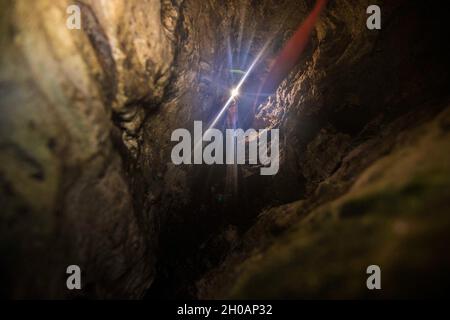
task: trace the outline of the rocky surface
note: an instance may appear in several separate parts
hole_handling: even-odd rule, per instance
[[[0,113],[0,163],[1,204],[0,242],[2,294],[13,297],[84,297],[89,298],[186,297],[215,298],[230,297],[366,297],[364,265],[382,264],[387,296],[417,296],[420,292],[441,293],[428,283],[437,279],[448,284],[448,259],[442,253],[448,251],[448,142],[448,57],[442,46],[445,17],[421,1],[376,1],[383,9],[382,31],[369,31],[366,27],[366,7],[374,2],[353,0],[331,1],[317,24],[304,55],[274,95],[263,102],[253,115],[254,95],[276,53],[313,6],[313,1],[192,0],[76,1],[82,12],[83,30],[65,29],[67,0],[0,0]],[[229,90],[241,76],[232,69],[245,70],[267,42],[270,46],[242,90],[239,113],[244,127],[279,128],[282,140],[280,173],[273,177],[261,177],[253,167],[241,168],[237,196],[228,190],[223,166],[174,166],[170,161],[170,135],[175,128],[192,128],[194,119],[210,123],[228,96]],[[70,264],[80,265],[86,278],[83,292],[74,294],[65,290],[65,268]],[[410,279],[424,276],[411,291]]]
[[[343,159],[339,169],[320,183],[314,194],[304,200],[265,210],[258,217],[257,221],[236,244],[234,248],[221,265],[210,272],[197,283],[200,298],[258,298],[262,299],[325,298],[390,298],[433,297],[445,295],[445,289],[449,282],[448,273],[450,260],[445,254],[449,241],[448,195],[449,146],[448,123],[450,114],[448,108],[434,119],[417,124],[410,115],[396,121],[384,130],[381,143],[375,138],[352,149]],[[365,269],[374,263],[382,268],[382,293],[367,291]],[[415,122],[416,128],[405,130],[405,123]],[[367,165],[366,158],[377,159]]]
[[[135,154],[137,129],[141,126],[146,114],[154,109],[161,101],[170,76],[174,50],[173,32],[176,19],[172,3],[162,4],[158,1],[84,1],[76,2],[81,7],[83,30],[70,30],[66,28],[66,9],[71,1],[34,1],[1,1],[1,116],[1,176],[3,213],[1,220],[2,272],[2,289],[6,294],[15,297],[62,297],[68,294],[65,288],[65,269],[70,264],[80,265],[85,276],[84,295],[95,297],[139,297],[150,284],[153,278],[155,234],[147,232],[146,223],[135,209],[118,145],[126,146],[131,156]]]

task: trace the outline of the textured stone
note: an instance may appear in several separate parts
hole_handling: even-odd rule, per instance
[[[139,297],[150,284],[153,276],[155,235],[144,234],[138,214],[134,210],[133,201],[120,157],[114,143],[121,143],[120,139],[112,139],[118,131],[110,119],[114,118],[123,131],[124,137],[135,136],[144,117],[142,113],[161,100],[169,77],[174,51],[173,43],[161,21],[161,16],[169,27],[177,17],[160,15],[160,1],[77,1],[82,10],[83,30],[71,30],[65,29],[67,1],[40,1],[2,1],[1,62],[0,76],[1,90],[1,166],[2,204],[6,207],[1,218],[1,254],[7,261],[2,266],[2,291],[13,297],[63,297],[69,294],[64,287],[65,268],[71,264],[79,264],[84,275],[82,295],[89,297]]]

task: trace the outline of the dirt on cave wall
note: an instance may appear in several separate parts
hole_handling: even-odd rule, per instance
[[[270,48],[245,89],[251,93],[264,76],[272,58],[313,6],[313,1],[221,1],[217,0],[77,1],[82,9],[83,31],[71,31],[65,28],[67,1],[1,1],[0,67],[1,149],[0,179],[4,209],[1,219],[0,245],[2,257],[2,294],[15,297],[202,297],[356,297],[364,295],[356,284],[358,268],[379,261],[386,264],[387,279],[395,279],[408,259],[413,262],[406,272],[447,271],[448,259],[428,256],[432,250],[445,250],[447,219],[445,215],[448,184],[448,93],[448,62],[441,46],[445,19],[420,1],[330,1],[316,27],[309,46],[295,69],[246,126],[280,128],[282,140],[280,173],[273,177],[261,177],[253,167],[245,168],[237,201],[223,201],[223,167],[174,166],[170,161],[170,135],[175,128],[192,128],[194,120],[212,121],[235,79],[229,73],[228,50],[243,70],[268,39],[272,39]],[[79,264],[84,273],[84,290],[77,294],[65,290],[65,270],[68,264]],[[383,8],[383,27],[381,31],[366,30],[367,6],[376,2]],[[392,246],[404,251],[412,240],[419,254],[392,259],[397,253]],[[421,215],[430,210],[436,214],[420,225]],[[401,294],[406,277],[392,290],[393,294]],[[317,265],[327,264],[329,256],[333,267],[317,270]],[[354,239],[368,233],[367,239],[354,246]],[[290,287],[291,277],[303,285]],[[340,290],[327,287],[329,283],[339,284]]]

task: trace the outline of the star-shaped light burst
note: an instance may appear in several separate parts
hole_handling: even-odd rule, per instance
[[[235,88],[231,90],[231,98],[237,98],[235,97],[239,96],[239,92],[238,88]]]
[[[214,127],[228,108],[232,102],[239,94],[242,86],[261,58],[269,43],[269,41],[268,41],[261,50],[256,57],[248,69],[242,77],[238,83],[236,87],[235,87],[231,90],[229,99],[226,102],[218,114],[214,119],[208,129],[208,130]]]

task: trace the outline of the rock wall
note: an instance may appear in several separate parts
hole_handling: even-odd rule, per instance
[[[1,1],[1,113],[1,175],[3,212],[1,219],[1,231],[2,279],[4,294],[13,297],[57,297],[72,296],[65,287],[66,267],[71,264],[79,265],[85,275],[83,297],[139,297],[150,284],[153,278],[155,234],[149,233],[140,214],[135,208],[127,177],[119,151],[123,145],[133,155],[136,148],[136,133],[147,113],[152,111],[161,101],[170,76],[174,52],[175,4],[156,1],[79,1],[83,23],[82,30],[70,30],[65,27],[67,18],[66,10],[72,1]]]
[[[448,63],[439,41],[446,20],[422,2],[380,2],[383,12],[383,29],[379,32],[367,32],[363,13],[368,4],[362,1],[330,3],[316,28],[309,52],[281,85],[274,96],[261,106],[253,124],[262,127],[280,128],[283,142],[280,173],[264,186],[253,184],[259,201],[268,206],[255,220],[254,224],[237,240],[232,243],[232,248],[221,263],[198,281],[196,287],[200,298],[339,298],[386,297],[420,297],[441,296],[449,280],[447,274],[449,260],[438,253],[446,250],[448,222],[445,216],[448,206],[445,202],[447,189],[448,135],[444,125],[448,120],[448,94],[445,88],[449,76],[441,68]],[[373,263],[381,266],[385,284],[381,293],[371,293],[365,288],[366,268]],[[276,200],[284,204],[277,207]]]

